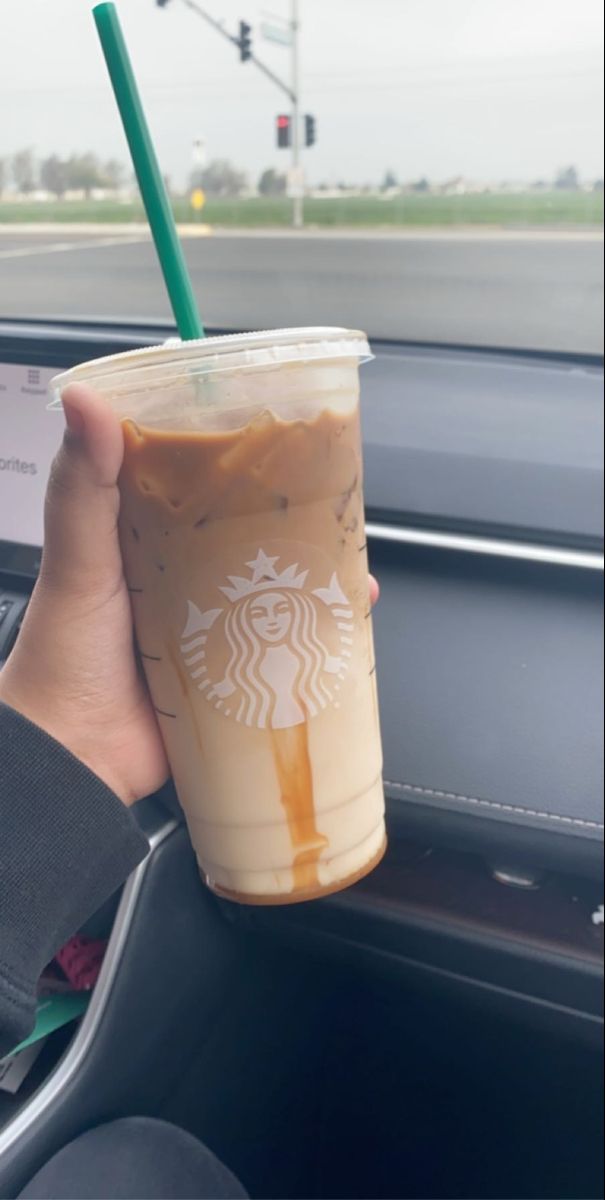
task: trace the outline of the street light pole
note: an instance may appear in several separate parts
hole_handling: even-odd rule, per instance
[[[299,60],[298,37],[299,29],[298,0],[291,0],[291,14],[292,50],[291,60],[292,74],[291,78],[292,104],[292,166],[293,188],[293,203],[292,222],[294,228],[302,228],[304,222],[303,209],[303,186],[300,168],[300,150],[301,146],[299,80]]]

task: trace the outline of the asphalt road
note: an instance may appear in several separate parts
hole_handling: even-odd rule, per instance
[[[202,315],[208,327],[256,328],[309,324],[335,324],[366,329],[371,335],[399,339],[597,353],[603,352],[603,243],[599,233],[465,233],[347,234],[229,233],[186,239],[184,245]],[[151,243],[143,233],[117,233],[109,227],[103,234],[62,232],[0,232],[0,316],[88,316],[129,319],[169,317],[169,307]]]

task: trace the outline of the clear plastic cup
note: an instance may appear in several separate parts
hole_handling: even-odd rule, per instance
[[[86,382],[103,395],[123,422],[125,454],[120,480],[120,538],[138,645],[177,791],[203,876],[214,891],[235,900],[263,905],[310,899],[344,888],[370,871],[386,849],[382,766],[363,506],[358,366],[371,356],[364,334],[341,329],[311,328],[244,334],[140,350],[86,363],[55,378],[51,386],[56,402],[68,382]]]

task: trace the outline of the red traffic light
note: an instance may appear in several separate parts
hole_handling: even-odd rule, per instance
[[[287,114],[279,114],[276,119],[277,141],[278,148],[286,148],[290,146],[291,142],[291,117]]]

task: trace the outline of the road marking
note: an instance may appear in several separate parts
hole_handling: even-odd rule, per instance
[[[1,223],[2,210],[0,206],[0,236],[17,237],[34,237],[68,235],[104,237],[109,236],[141,237],[146,240],[151,240],[150,228],[146,223],[136,221],[122,222],[19,222]],[[181,236],[194,237],[204,237],[213,235],[213,227],[206,224],[194,223],[177,223],[177,231]]]
[[[596,229],[565,230],[474,228],[453,226],[449,228],[429,227],[382,227],[378,228],[334,227],[319,227],[309,226],[301,229],[261,227],[257,228],[242,228],[213,226],[212,235],[215,239],[243,239],[272,240],[287,239],[293,242],[328,241],[418,242],[487,243],[493,242],[568,243],[581,243],[602,244],[604,239],[603,231]],[[180,234],[188,239],[191,235],[186,227]]]
[[[5,259],[29,257],[53,253],[60,253],[100,247],[121,246],[140,243],[147,240],[143,236],[129,237],[98,238],[94,240],[71,242],[59,242],[44,244],[33,247],[22,247],[5,250],[0,250],[0,259]]]

